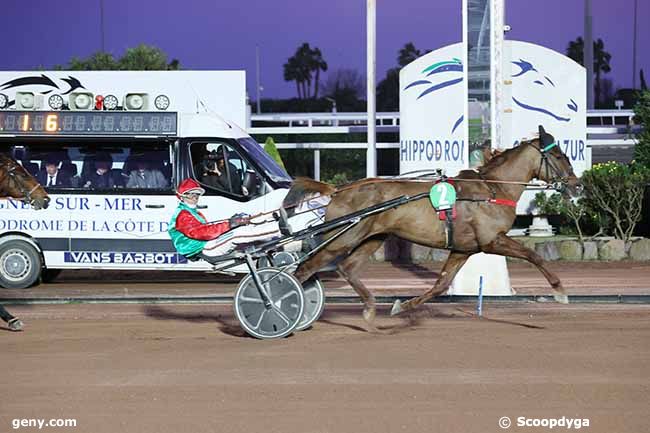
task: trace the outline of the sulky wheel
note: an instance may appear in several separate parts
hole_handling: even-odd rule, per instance
[[[305,305],[302,317],[295,329],[297,331],[301,331],[311,326],[322,314],[325,304],[325,296],[322,283],[320,281],[317,277],[312,277],[304,283],[303,288]]]
[[[254,280],[254,275],[250,274],[242,280],[235,295],[234,302],[235,315],[246,332],[252,336],[262,339],[269,339],[285,337],[294,331],[303,315],[304,301],[303,289],[297,279],[290,274],[274,268],[262,268],[255,271],[266,294],[269,302],[265,303],[264,297],[260,293]]]

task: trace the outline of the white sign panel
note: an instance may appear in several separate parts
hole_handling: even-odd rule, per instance
[[[467,147],[462,126],[464,106],[463,99],[463,67],[461,59],[461,44],[455,44],[431,52],[409,64],[400,71],[400,173],[406,173],[418,170],[432,170],[438,168],[444,169],[447,175],[455,175],[461,170],[467,167]]]
[[[154,98],[162,93],[170,98],[170,106],[166,110],[187,113],[204,112],[206,109],[242,127],[246,125],[246,108],[245,71],[1,71],[0,76],[0,93],[5,94],[11,103],[9,109],[14,108],[15,92],[34,92],[38,96],[36,109],[49,110],[48,99],[53,94],[60,94],[66,99],[71,92],[87,91],[97,95],[115,95],[121,106],[126,93],[144,92],[149,94],[149,107],[144,111],[155,111]]]
[[[586,70],[570,58],[546,48],[525,42],[505,40],[504,44],[503,95],[502,135],[505,149],[512,147],[524,139],[534,138],[540,124],[554,136],[572,163],[574,170],[578,176],[586,169]],[[443,168],[448,175],[453,175],[467,166],[467,147],[464,141],[462,66],[460,62],[463,45],[459,43],[429,53],[403,68],[400,74],[400,170],[402,174],[410,171]]]
[[[552,134],[570,160],[576,174],[580,176],[586,168],[586,73],[583,67],[566,56],[544,47],[529,43],[517,41],[506,41],[504,48],[506,56],[510,61],[504,66],[504,77],[509,77],[511,84],[504,86],[504,92],[511,93],[504,98],[504,108],[511,108],[502,117],[504,123],[503,138],[509,148],[517,144],[523,139],[530,139],[538,132],[538,125],[543,125],[546,131]]]

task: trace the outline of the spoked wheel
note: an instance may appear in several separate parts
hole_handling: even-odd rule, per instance
[[[298,280],[290,274],[274,268],[263,268],[255,271],[269,300],[268,306],[255,284],[254,277],[251,273],[242,280],[235,295],[234,302],[235,315],[246,332],[252,336],[262,339],[282,338],[293,332],[303,315],[305,301],[302,287]]]
[[[325,303],[325,296],[322,284],[317,277],[312,277],[304,283],[303,288],[304,293],[305,305],[302,318],[294,330],[301,331],[311,326],[321,315],[324,309]]]

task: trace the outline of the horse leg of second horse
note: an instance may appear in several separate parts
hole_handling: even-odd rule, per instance
[[[1,304],[0,306],[0,317],[8,324],[9,328],[14,331],[18,331],[22,330],[23,326],[23,322],[19,319],[10,314]]]
[[[482,249],[484,252],[519,258],[523,259],[535,265],[545,277],[555,292],[554,297],[557,302],[566,304],[569,303],[568,297],[557,275],[546,268],[544,260],[535,252],[525,247],[518,242],[508,237],[504,234],[499,234],[495,240]]]
[[[470,254],[455,252],[451,252],[441,272],[440,276],[432,288],[420,296],[411,299],[403,303],[398,300],[394,303],[391,311],[391,315],[396,315],[411,310],[435,296],[439,295],[446,291],[459,270],[469,257]]]
[[[375,298],[358,277],[358,272],[364,264],[368,262],[368,257],[376,251],[380,247],[384,240],[382,239],[374,239],[365,242],[352,252],[353,253],[341,262],[338,266],[339,272],[350,284],[363,301],[364,305],[363,317],[371,331],[377,331],[373,323],[376,315],[376,305]]]

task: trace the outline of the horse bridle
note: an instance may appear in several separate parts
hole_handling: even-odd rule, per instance
[[[3,162],[0,166],[4,168],[6,172],[6,177],[9,177],[10,179],[19,190],[24,197],[14,199],[25,202],[32,205],[34,201],[31,196],[34,192],[34,191],[41,185],[37,183],[31,190],[27,190],[23,185],[22,182],[19,182],[16,177],[16,171],[18,167],[17,163],[9,159],[10,160]]]
[[[539,148],[530,142],[526,142],[541,154],[540,164],[538,168],[536,178],[541,180],[540,176],[543,166],[545,170],[546,179],[550,179],[549,183],[553,185],[553,188],[559,192],[563,192],[565,190],[568,183],[557,166],[548,158],[548,154],[551,149],[559,145],[556,141],[542,148]],[[550,172],[552,172],[553,176],[549,176]]]

